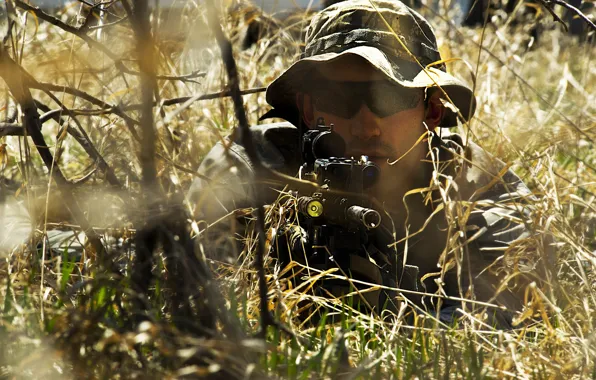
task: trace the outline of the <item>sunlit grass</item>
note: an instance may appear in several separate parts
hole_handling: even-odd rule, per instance
[[[481,41],[481,29],[453,29],[439,18],[433,19],[443,52],[456,59],[448,67],[470,83],[476,77],[477,115],[470,124],[459,129],[512,167],[536,195],[532,220],[537,231],[549,232],[555,237],[557,256],[550,286],[535,290],[530,324],[514,331],[496,331],[482,321],[483,315],[466,315],[459,329],[441,325],[429,315],[404,308],[391,318],[362,314],[338,300],[318,299],[308,292],[294,289],[285,272],[269,257],[268,274],[270,309],[277,319],[293,332],[293,337],[269,326],[266,345],[252,337],[259,331],[259,300],[253,257],[256,241],[252,224],[248,223],[248,245],[236,263],[211,262],[233,321],[245,335],[239,342],[224,334],[217,340],[202,340],[179,330],[163,310],[168,302],[167,273],[162,255],[158,255],[154,272],[158,274],[146,299],[152,314],[141,325],[131,325],[136,295],[130,291],[130,279],[107,277],[90,248],[80,257],[72,257],[67,247],[51,254],[44,239],[45,231],[72,225],[57,196],[46,199],[48,175],[34,149],[24,138],[0,137],[0,144],[6,144],[6,165],[0,160],[3,200],[17,199],[28,209],[35,233],[18,248],[0,251],[7,256],[0,264],[0,376],[26,378],[101,377],[153,377],[206,375],[225,369],[239,378],[268,376],[293,379],[344,378],[542,378],[565,377],[596,378],[594,342],[596,239],[596,158],[592,141],[596,136],[596,72],[594,43],[581,44],[558,29],[546,30],[536,42],[519,29],[497,23],[498,31],[489,26]],[[76,87],[110,104],[125,107],[139,102],[138,76],[121,74],[107,57],[75,38],[46,23],[38,22],[30,15],[22,18],[10,45],[11,56],[39,81]],[[164,191],[170,195],[185,194],[205,153],[236,125],[230,99],[200,101],[180,111],[179,105],[154,108],[158,133],[158,174]],[[159,75],[182,75],[204,70],[205,76],[193,82],[159,81],[159,99],[222,91],[227,81],[217,49],[203,19],[201,6],[189,2],[181,14],[170,14],[177,22],[163,24],[157,35]],[[117,247],[113,258],[128,276],[131,257],[132,221],[140,211],[119,196],[123,193],[108,188],[102,176],[96,175],[75,191],[88,217]],[[138,196],[140,169],[136,156],[138,146],[119,116],[80,115],[78,120],[134,199]],[[276,35],[245,51],[235,51],[243,89],[266,86],[297,58],[300,46]],[[71,179],[79,179],[93,170],[93,163],[74,140],[68,136],[60,146],[59,165]],[[135,70],[132,35],[126,22],[104,31],[100,40],[119,55],[128,69]],[[254,124],[267,109],[263,93],[243,97],[250,122]],[[326,311],[305,323],[297,316],[305,301],[325,306]],[[83,111],[93,109],[88,102],[70,94],[54,93],[66,107]],[[17,110],[2,86],[1,119],[10,119]],[[43,128],[47,143],[55,149],[59,126],[51,120]],[[34,98],[54,109],[59,108],[44,92],[33,90]],[[80,5],[58,13],[66,21],[73,22]],[[267,212],[269,226],[278,226],[274,206]],[[0,208],[0,229],[8,225],[8,213]],[[191,360],[198,351],[206,359],[199,365]],[[232,36],[233,21],[225,29]],[[138,120],[135,110],[127,114]],[[332,317],[337,323],[324,323]]]

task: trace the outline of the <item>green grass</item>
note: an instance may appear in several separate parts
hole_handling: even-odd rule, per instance
[[[63,216],[57,196],[46,199],[48,174],[28,139],[0,136],[8,155],[6,165],[0,160],[0,176],[17,184],[0,188],[5,199],[17,199],[28,207],[36,233],[20,247],[0,248],[4,257],[0,263],[0,378],[150,378],[206,376],[223,371],[236,378],[338,379],[481,378],[596,378],[595,326],[596,304],[594,267],[596,247],[596,157],[591,140],[596,137],[596,72],[594,44],[581,44],[558,29],[548,30],[529,48],[529,36],[518,27],[498,25],[498,32],[488,27],[481,44],[493,54],[478,50],[481,30],[449,28],[442,20],[433,18],[441,47],[452,57],[462,59],[448,64],[450,71],[468,73],[464,60],[475,71],[478,113],[470,125],[461,127],[486,149],[511,165],[535,193],[533,221],[539,230],[549,231],[557,241],[557,261],[552,275],[557,281],[534,291],[532,323],[511,332],[495,331],[478,320],[483,316],[466,316],[460,328],[439,325],[431,316],[419,314],[410,326],[402,314],[392,321],[364,315],[337,300],[316,299],[304,291],[294,291],[270,258],[268,269],[270,307],[277,319],[291,330],[293,337],[269,326],[264,343],[255,337],[260,329],[257,278],[252,263],[255,233],[247,226],[249,247],[236,263],[211,263],[231,322],[243,335],[235,338],[223,332],[223,323],[217,326],[216,339],[204,339],[179,327],[170,314],[171,282],[162,250],[156,257],[153,282],[145,301],[146,322],[135,323],[139,295],[131,291],[130,266],[134,253],[125,247],[134,238],[133,219],[141,214],[137,205],[123,201],[120,193],[109,189],[98,173],[75,191],[87,218],[107,236],[119,240],[123,248],[114,257],[127,276],[118,279],[108,276],[89,247],[80,261],[63,253],[42,255],[43,234],[61,222],[74,223]],[[139,102],[138,77],[121,75],[108,58],[77,39],[42,21],[37,29],[31,14],[8,43],[10,55],[38,80],[77,87],[111,104],[125,105]],[[159,142],[158,179],[168,197],[186,192],[194,176],[173,166],[172,162],[194,172],[209,148],[236,125],[229,98],[197,102],[165,122],[176,106],[155,113]],[[189,2],[172,29],[160,29],[156,41],[159,50],[158,73],[175,76],[203,69],[207,75],[197,83],[159,81],[159,96],[163,99],[222,90],[227,82],[217,48],[203,23],[200,6]],[[136,202],[140,197],[138,146],[118,116],[78,116],[88,135]],[[242,89],[267,85],[297,57],[300,46],[265,39],[252,49],[236,53]],[[78,179],[92,170],[91,161],[70,136],[62,144],[59,164],[69,178]],[[124,58],[128,68],[134,69],[134,41],[127,22],[106,30],[101,40]],[[328,307],[317,322],[302,324],[297,313],[304,300]],[[249,122],[254,123],[267,108],[263,93],[244,97]],[[89,103],[67,94],[54,93],[69,108],[86,109]],[[52,120],[43,127],[47,143],[54,149],[59,127]],[[16,112],[13,99],[0,96],[2,120]],[[33,97],[56,109],[50,98],[36,89]],[[64,10],[63,18],[72,23],[79,5]],[[0,214],[0,228],[7,226],[6,214]],[[333,312],[339,323],[326,323],[332,316]],[[225,32],[233,35],[231,22]]]

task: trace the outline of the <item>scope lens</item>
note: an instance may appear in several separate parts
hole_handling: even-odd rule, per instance
[[[313,139],[312,146],[312,151],[315,158],[343,157],[346,147],[345,142],[342,137],[338,134],[332,131],[323,131]]]

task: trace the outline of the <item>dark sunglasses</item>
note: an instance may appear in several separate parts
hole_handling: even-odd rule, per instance
[[[411,109],[417,106],[424,93],[423,89],[402,87],[387,81],[354,82],[332,81],[325,80],[313,82],[308,91],[317,110],[335,115],[339,117],[348,119],[354,117],[360,109],[364,102],[375,115],[383,118],[405,110]]]

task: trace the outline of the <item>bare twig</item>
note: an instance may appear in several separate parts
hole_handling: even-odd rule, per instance
[[[81,185],[85,183],[96,173],[97,169],[98,168],[93,168],[93,169],[89,171],[90,172],[78,179],[73,181],[73,185]]]
[[[563,27],[566,33],[567,31],[568,33],[568,27],[566,23],[557,15],[553,8],[553,6],[550,0],[539,0],[551,15],[554,21],[560,23]]]
[[[192,72],[193,73],[182,75],[157,75],[154,77],[158,80],[179,81],[188,82],[199,83],[193,79],[200,78],[206,77],[206,73],[201,71],[196,70]],[[133,73],[129,71],[128,74],[133,74]]]
[[[68,128],[67,132],[82,146],[85,151],[94,161],[102,172],[104,172],[107,180],[111,185],[122,189],[123,187],[111,168],[103,157],[95,147],[87,134],[77,119],[57,98],[52,99],[64,108],[59,109],[60,112],[50,111],[48,107],[37,101],[36,102],[39,108],[46,113],[40,117],[40,123],[42,124],[47,120],[51,118],[61,125]],[[69,115],[78,127],[78,131],[68,127],[68,123],[62,117],[62,115]]]
[[[164,106],[168,106],[183,103],[190,100],[195,101],[217,99],[215,98],[232,97],[232,91],[228,90],[212,93],[207,94],[190,96],[186,97],[182,97],[167,99],[162,100],[161,104]],[[266,91],[267,87],[258,87],[245,90],[239,90],[239,95],[246,95],[258,93]]]
[[[178,75],[156,75],[156,80],[183,81],[190,81],[196,83],[193,79],[199,78],[203,78],[206,74],[205,72],[196,70],[188,74]],[[78,68],[70,70],[64,70],[63,73],[84,73],[97,74],[104,73],[114,68],[113,64],[102,68],[96,69],[89,68],[85,69]],[[125,68],[123,72],[130,75],[138,76],[142,75],[139,72],[129,69],[124,66],[121,67]]]
[[[24,133],[23,126],[19,124],[13,123],[0,123],[0,137],[5,136],[22,136]]]
[[[574,6],[565,1],[561,0],[538,0],[551,14],[555,20],[561,23],[565,26],[567,32],[567,26],[555,13],[552,8],[554,4],[561,6],[573,12],[579,16],[585,23],[589,25],[592,30],[596,31],[596,24],[589,18],[580,10]]]
[[[27,132],[31,137],[44,163],[52,175],[66,206],[77,223],[81,225],[84,232],[87,236],[91,245],[102,260],[106,258],[106,252],[99,237],[88,222],[72,193],[69,183],[58,166],[55,163],[51,152],[45,141],[41,131],[41,125],[36,106],[29,89],[26,85],[19,65],[10,58],[2,46],[0,46],[0,75],[4,80],[12,94],[21,108],[24,116],[24,126]]]
[[[169,106],[186,103],[191,103],[196,101],[217,99],[218,98],[231,97],[231,91],[227,90],[218,92],[206,94],[180,97],[175,98],[165,99],[159,102],[153,102],[151,107]],[[89,110],[71,109],[70,112],[76,115],[100,115],[113,113],[118,115],[114,110],[118,112],[140,110],[142,109],[142,104],[128,104],[130,105],[114,106],[108,106],[98,110]],[[64,86],[57,86],[49,84],[43,84],[50,86],[44,88],[51,89],[58,87],[62,88],[65,92],[73,94],[79,94],[82,92],[79,90]],[[264,92],[267,87],[259,87],[240,91],[240,95],[246,95]],[[138,124],[137,120],[131,119],[132,122]],[[91,95],[85,94],[86,97]],[[57,113],[59,110],[55,110]]]
[[[140,122],[127,115],[124,111],[142,110],[143,104],[136,104],[117,106],[107,103],[81,90],[67,86],[33,81],[30,87],[46,91],[59,92],[64,92],[81,98],[101,108],[100,110],[70,110],[71,114],[76,115],[99,115],[112,113],[124,119],[127,124],[132,135],[138,142],[140,138],[132,125],[138,125]],[[170,106],[192,101],[209,100],[226,97],[231,97],[233,93],[229,90],[206,94],[165,99],[160,102],[151,101],[151,107],[164,106]],[[255,88],[239,91],[239,95],[245,95],[264,92],[266,87]],[[60,113],[60,110],[54,110],[53,112]]]
[[[110,23],[103,24],[101,25],[91,26],[86,30],[92,31],[97,30],[116,25],[128,20],[128,17],[124,17],[120,19],[112,22]]]
[[[30,88],[34,88],[49,92],[62,92],[79,97],[95,105],[107,110],[123,119],[131,134],[138,142],[140,138],[133,125],[138,125],[140,122],[134,119],[129,116],[119,107],[105,102],[81,90],[71,87],[39,82],[31,78],[28,84],[29,84]]]
[[[45,82],[39,82],[27,73],[26,77],[28,85],[32,88],[39,89],[48,92],[63,92],[83,99],[101,108],[98,110],[82,110],[72,109],[68,111],[71,115],[95,115],[114,114],[122,118],[126,123],[131,133],[136,140],[140,142],[140,138],[133,126],[141,123],[127,115],[124,111],[142,110],[143,104],[134,104],[118,106],[110,104],[79,89],[63,85],[57,85]],[[165,99],[160,102],[151,101],[151,107],[164,106],[170,106],[188,102],[214,99],[232,96],[232,92],[228,90],[206,94]],[[259,87],[240,91],[240,95],[245,95],[264,92],[267,87]],[[51,112],[57,113],[64,112],[63,109],[57,109]]]
[[[138,61],[140,70],[141,94],[141,114],[140,118],[141,134],[139,158],[142,172],[141,182],[143,197],[143,207],[149,212],[160,205],[162,201],[157,182],[157,171],[155,162],[156,144],[156,133],[154,124],[152,107],[156,85],[155,74],[155,52],[149,22],[148,4],[146,0],[139,0],[134,2],[134,11],[130,6],[127,0],[123,0],[122,4],[129,17],[135,36]],[[136,246],[136,252],[134,265],[132,269],[132,281],[136,291],[142,296],[147,295],[153,276],[152,271],[153,253],[162,237],[160,230],[160,220],[151,221],[147,219],[136,222],[139,227],[135,238]]]
[[[90,7],[92,12],[98,8],[103,7],[105,11],[115,4],[119,2],[119,0],[115,0],[101,1],[94,3],[89,1],[83,0],[78,0],[78,2],[79,2],[86,5]],[[119,16],[114,13],[110,12],[109,14],[115,17]],[[126,18],[128,17],[123,17]]]
[[[55,17],[48,14],[38,7],[33,6],[20,0],[15,0],[16,6],[30,12],[34,13],[38,18],[47,22],[57,27],[82,39],[91,47],[98,49],[118,65],[122,65],[120,60],[109,48],[90,37],[85,33],[85,29],[81,29],[67,24]]]
[[[235,134],[239,134],[240,140],[245,150],[255,169],[256,185],[260,187],[258,180],[263,173],[263,168],[254,145],[248,123],[239,87],[239,82],[237,68],[233,55],[231,43],[225,36],[221,28],[215,2],[212,0],[208,4],[207,10],[208,16],[208,22],[215,35],[219,47],[229,80],[230,95],[233,101],[235,115],[238,121],[238,127],[234,131]],[[264,221],[265,219],[262,195],[263,192],[258,189],[255,192],[255,200],[257,208],[258,249],[256,255],[256,267],[258,276],[259,286],[261,321],[261,328],[260,335],[264,339],[268,326],[275,326],[291,334],[288,330],[275,321],[268,308],[268,291],[264,267],[265,241],[266,238]]]
[[[5,4],[6,4],[6,8],[7,26],[7,31],[4,37],[3,36],[3,40],[2,44],[5,45],[11,37],[12,35],[12,31],[15,24],[15,17],[16,19],[15,11],[14,7],[11,1],[6,1]]]

